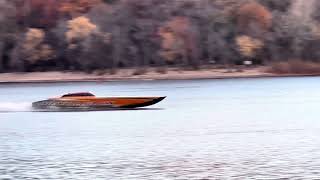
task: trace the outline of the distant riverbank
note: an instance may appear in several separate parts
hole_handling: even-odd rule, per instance
[[[169,68],[164,72],[158,72],[153,68],[149,68],[144,74],[138,75],[134,75],[136,70],[134,69],[122,69],[118,70],[116,74],[104,73],[106,74],[96,73],[88,74],[81,72],[42,72],[20,73],[0,73],[0,83],[44,83],[67,82],[87,82],[112,81],[116,81],[153,80],[184,80],[207,79],[219,79],[242,78],[249,78],[272,77],[281,77],[304,76],[316,76],[320,75],[320,74],[310,73],[312,74],[281,74],[269,73],[266,71],[267,67],[261,66],[259,67],[246,68],[238,69],[224,69],[214,68],[210,69],[190,70],[184,70],[173,68]]]

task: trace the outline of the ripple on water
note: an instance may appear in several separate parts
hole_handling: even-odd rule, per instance
[[[18,113],[0,113],[0,179],[138,179],[281,179],[320,179],[320,133],[319,108],[320,96],[318,91],[320,87],[319,78],[303,78],[281,79],[198,81],[184,81],[125,83],[111,83],[51,84],[33,86],[17,85],[0,88],[0,99],[15,101],[10,103],[0,102],[0,112],[9,111]],[[80,89],[92,91],[100,95],[120,96],[135,95],[165,95],[169,98],[153,107],[162,110],[134,111],[33,113],[28,111],[31,104],[20,103],[22,98],[29,102],[67,92],[74,92]]]

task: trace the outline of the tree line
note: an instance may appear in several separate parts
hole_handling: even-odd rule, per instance
[[[320,44],[320,13],[314,10],[320,6],[320,2],[315,0],[172,0],[31,0],[0,0],[0,72],[67,70],[91,72],[95,70],[110,70],[114,72],[119,68],[132,67],[143,70],[147,67],[155,67],[164,68],[168,66],[198,68],[211,64],[232,65],[241,64],[245,61],[250,61],[256,64],[266,64],[274,62],[283,62],[295,60],[312,61],[317,62],[320,57],[320,53],[316,50]]]

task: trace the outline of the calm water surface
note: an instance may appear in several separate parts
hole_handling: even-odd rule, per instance
[[[172,81],[113,83],[77,83],[0,85],[0,179],[167,179],[276,179],[280,178],[301,179],[320,179],[320,78],[280,78],[274,79],[203,80],[197,81]],[[169,96],[166,100],[147,110],[95,112],[30,112],[30,102],[74,91],[90,91],[100,96]]]

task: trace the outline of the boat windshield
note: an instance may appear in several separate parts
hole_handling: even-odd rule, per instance
[[[82,92],[78,93],[72,93],[63,95],[62,98],[65,97],[82,97],[85,96],[83,97],[91,96],[89,97],[93,97],[95,96],[91,93],[85,92]]]

